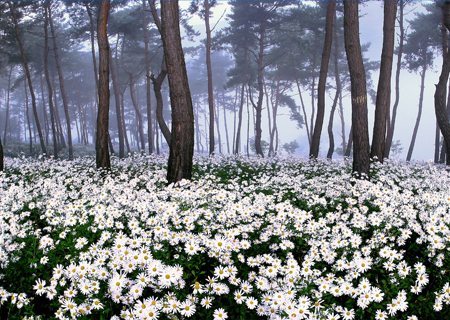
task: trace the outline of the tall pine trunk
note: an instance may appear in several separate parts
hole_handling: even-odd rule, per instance
[[[191,179],[193,162],[194,146],[194,119],[192,102],[187,75],[184,54],[182,48],[180,32],[179,8],[178,1],[161,1],[161,32],[168,75],[172,113],[172,125],[170,151],[168,163],[167,180],[169,184],[185,179]]]
[[[9,114],[10,104],[10,100],[11,82],[11,78],[12,74],[13,66],[10,66],[10,71],[8,77],[8,83],[7,96],[6,107],[5,124],[5,128],[3,138],[3,143],[6,143],[6,139],[8,128]]]
[[[326,82],[329,62],[331,53],[331,49],[333,34],[333,21],[336,3],[336,1],[329,1],[327,5],[325,35],[324,48],[323,46],[321,65],[319,78],[318,91],[318,95],[317,116],[312,137],[309,156],[314,159],[318,157],[320,142],[321,133],[322,129],[325,110],[325,100]]]
[[[38,132],[40,141],[41,149],[44,154],[48,154],[46,149],[38,116],[36,103],[36,99],[31,80],[31,77],[22,42],[19,31],[19,27],[18,20],[15,13],[14,8],[11,1],[7,1],[12,16],[14,21],[16,37],[19,44],[21,54],[26,75],[28,82],[29,87],[32,100],[33,111]]]
[[[119,158],[124,158],[124,134],[122,117],[121,106],[121,98],[119,85],[118,74],[117,76],[118,71],[116,69],[114,61],[112,56],[111,49],[109,53],[110,65],[111,75],[115,100],[116,110],[116,115],[118,128],[119,142]]]
[[[149,42],[148,37],[147,25],[146,18],[146,4],[145,0],[142,1],[143,7],[143,18],[144,40],[145,49],[146,73],[146,101],[147,121],[148,143],[149,154],[152,154],[154,149],[153,142],[152,113],[151,106],[151,90],[150,67],[150,56],[148,42]]]
[[[214,123],[214,114],[215,116],[214,108],[213,85],[212,77],[211,58],[211,32],[209,18],[210,13],[210,9],[209,0],[205,0],[204,4],[205,10],[205,16],[206,38],[206,60],[208,83],[208,94],[209,116],[209,135],[210,139],[209,150],[209,154],[213,155],[215,151]]]
[[[66,94],[64,78],[62,71],[61,66],[56,39],[56,34],[54,28],[51,10],[51,6],[48,4],[48,15],[53,41],[55,58],[59,79],[61,95],[62,97],[64,110],[66,121],[68,137],[69,160],[73,160],[73,148],[72,141],[71,124],[69,110],[67,94]]]
[[[383,162],[384,151],[386,140],[386,119],[389,115],[390,111],[389,107],[391,91],[391,76],[393,57],[395,33],[395,25],[397,1],[388,0],[384,2],[383,44],[381,58],[381,62],[379,78],[376,101],[375,118],[372,141],[371,152],[370,157],[375,160]]]
[[[358,178],[369,179],[369,169],[370,163],[369,159],[370,151],[368,130],[367,99],[366,76],[362,56],[359,35],[359,13],[358,9],[359,3],[356,1],[350,1],[346,0],[344,3],[344,30],[345,46],[350,74],[351,87],[352,109],[353,153],[353,166],[352,170]]]
[[[97,36],[99,52],[99,69],[98,106],[96,142],[96,161],[97,169],[102,168],[108,170],[110,169],[110,156],[108,148],[109,126],[109,102],[110,98],[109,81],[109,47],[107,31],[107,23],[110,5],[110,1],[101,1],[97,23]]]

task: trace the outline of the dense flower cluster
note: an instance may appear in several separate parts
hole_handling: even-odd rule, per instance
[[[441,314],[450,307],[450,277],[445,266],[449,266],[450,218],[450,175],[444,168],[428,164],[406,164],[389,162],[385,165],[374,164],[370,182],[354,179],[346,161],[311,162],[295,158],[251,159],[230,157],[196,158],[194,180],[165,186],[165,157],[136,156],[123,160],[113,159],[113,172],[96,172],[92,159],[84,158],[71,162],[47,160],[7,159],[8,172],[0,174],[0,312],[30,318],[81,319],[100,314],[112,319],[214,318],[311,319],[412,319],[431,312]]]

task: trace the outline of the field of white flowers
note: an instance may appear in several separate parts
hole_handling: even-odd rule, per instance
[[[6,171],[0,174],[0,319],[227,319],[231,320],[272,319],[447,319],[450,309],[450,174],[445,167],[432,164],[389,162],[372,165],[370,182],[353,179],[350,165],[345,161],[320,160],[316,162],[294,158],[252,159],[231,157],[195,158],[193,181],[166,186],[166,157],[134,156],[124,160],[112,159],[112,172],[97,172],[93,158],[81,158],[71,162],[36,159],[6,159]]]

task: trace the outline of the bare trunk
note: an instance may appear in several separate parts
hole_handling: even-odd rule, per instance
[[[342,147],[342,151],[345,152],[346,144],[346,140],[345,125],[343,109],[342,93],[341,82],[339,72],[339,64],[338,60],[339,48],[337,33],[337,15],[335,9],[334,30],[334,63],[335,71],[336,90],[339,95],[339,113],[341,124]]]
[[[376,102],[375,118],[372,141],[371,152],[370,157],[376,161],[383,162],[383,154],[385,149],[386,137],[386,117],[390,114],[389,102],[390,104],[391,86],[391,77],[393,57],[395,33],[395,25],[397,1],[384,1],[384,12],[383,35],[383,44],[381,58],[381,62]]]
[[[3,143],[6,143],[6,139],[8,128],[9,113],[10,105],[10,100],[11,82],[11,78],[13,67],[14,66],[10,66],[10,71],[8,77],[8,84],[7,95],[6,108],[5,123],[5,127],[3,139]]]
[[[73,160],[73,147],[72,142],[71,125],[67,95],[65,90],[65,86],[64,77],[62,71],[61,66],[56,39],[56,34],[54,29],[51,10],[51,6],[49,4],[48,9],[48,13],[50,25],[53,41],[55,58],[59,79],[61,93],[66,121],[68,138],[69,160]]]
[[[47,83],[48,93],[49,109],[50,109],[52,129],[53,134],[54,158],[57,159],[59,150],[58,140],[58,133],[56,127],[56,120],[55,109],[53,103],[53,93],[52,86],[48,69],[48,54],[49,50],[48,43],[48,7],[50,6],[50,2],[45,2],[44,6],[45,10],[44,25],[44,57],[43,57],[45,77]]]
[[[400,0],[399,3],[400,8],[399,9],[400,13],[399,20],[399,27],[400,33],[399,46],[397,58],[396,80],[395,91],[396,92],[390,124],[386,140],[384,155],[385,158],[389,158],[390,150],[392,143],[394,133],[397,111],[399,103],[400,92],[399,88],[400,82],[400,78],[401,64],[403,48],[404,40],[403,14],[404,10],[404,0]]]
[[[210,155],[214,154],[215,150],[214,124],[214,109],[213,86],[212,78],[211,57],[211,32],[209,18],[210,13],[210,9],[209,0],[205,0],[204,4],[205,10],[205,16],[206,38],[206,60],[208,83],[208,94],[209,116],[209,121],[210,125],[209,132],[210,140],[209,153]]]
[[[327,154],[327,158],[332,160],[332,156],[334,152],[335,145],[334,140],[333,129],[333,125],[334,115],[337,104],[338,98],[340,94],[340,91],[336,90],[335,97],[331,108],[329,122],[328,126],[329,144],[329,148]]]
[[[27,86],[25,80],[24,82],[25,97],[26,107],[26,116],[29,134],[30,151],[29,149],[30,154],[32,153],[33,145],[32,132],[31,127],[31,123],[29,115],[29,103]]]
[[[415,124],[411,141],[407,155],[406,160],[406,161],[410,161],[412,156],[412,154],[414,147],[417,134],[419,125],[420,123],[422,112],[423,100],[425,81],[424,83],[426,71],[426,66],[425,64],[422,68],[421,79],[421,86],[419,100],[419,106],[418,113]]]
[[[264,51],[265,29],[264,25],[260,23],[259,30],[259,43],[258,66],[257,78],[258,88],[258,100],[255,109],[256,114],[255,129],[255,147],[257,155],[264,157],[261,145],[262,133],[261,125],[262,113],[262,106],[264,93],[263,80],[263,74],[264,66],[263,61]]]
[[[225,132],[227,147],[227,153],[230,154],[230,149],[229,136],[227,124],[226,110],[225,105],[226,105],[225,98],[225,94],[223,89],[222,93],[223,93],[222,97],[223,105],[223,114],[224,120]]]
[[[161,92],[161,87],[164,80],[167,74],[166,64],[164,57],[161,64],[161,70],[159,74],[156,78],[151,74],[151,80],[152,80],[157,104],[156,109],[156,117],[161,131],[169,147],[171,143],[171,133],[164,119],[163,114],[163,98]]]
[[[17,40],[19,44],[20,49],[23,62],[23,64],[28,82],[29,87],[32,100],[33,111],[38,132],[42,151],[45,155],[47,152],[44,141],[40,124],[37,111],[36,100],[31,80],[31,76],[29,70],[22,42],[19,31],[19,27],[17,18],[11,1],[7,1],[12,16],[14,21]]]
[[[314,159],[318,158],[320,144],[320,140],[325,110],[325,100],[326,82],[331,51],[332,39],[333,21],[336,3],[336,1],[329,1],[327,5],[326,23],[325,32],[325,39],[322,54],[321,66],[320,71],[318,89],[318,95],[317,116],[312,137],[309,156]]]
[[[185,179],[191,179],[192,171],[194,148],[194,119],[192,102],[187,75],[185,61],[181,43],[179,20],[179,8],[178,1],[161,1],[161,34],[163,42],[165,59],[166,63],[170,90],[170,95],[172,111],[172,125],[170,149],[170,153],[168,162],[167,179],[169,184]]]
[[[352,110],[353,144],[354,142],[353,153],[353,172],[361,179],[369,179],[369,169],[370,163],[369,161],[370,151],[368,129],[367,101],[366,76],[362,56],[359,35],[359,22],[358,7],[359,3],[356,1],[344,1],[344,29],[345,45],[350,74],[351,86]]]
[[[111,170],[110,157],[108,148],[109,128],[109,101],[110,97],[109,82],[109,47],[107,31],[107,23],[110,5],[110,1],[101,1],[97,24],[97,36],[99,51],[99,69],[98,108],[96,142],[96,161],[97,169],[104,168],[102,169]]]
[[[241,91],[241,95],[240,102],[238,118],[238,123],[236,135],[235,154],[239,154],[240,148],[241,134],[242,120],[244,104],[244,99],[245,89],[247,78],[246,80],[247,74],[246,75],[247,69],[247,57],[248,49],[246,46],[244,49],[244,73]]]
[[[119,142],[119,158],[124,158],[124,147],[125,149],[124,142],[124,134],[122,117],[121,106],[121,98],[117,72],[111,51],[109,51],[110,67],[114,93],[116,109],[116,115],[118,128]]]
[[[151,90],[150,67],[150,56],[148,44],[148,35],[146,17],[146,5],[145,0],[142,1],[143,7],[143,22],[144,36],[145,48],[146,70],[146,96],[147,118],[148,144],[149,144],[149,154],[152,154],[154,149],[153,142],[152,113],[151,110]]]
[[[295,79],[300,100],[303,113],[303,117],[305,122],[306,131],[308,139],[309,146],[311,146],[311,134],[309,128],[308,121],[306,113],[306,110],[302,95],[299,79],[297,75],[293,60],[291,55],[291,58],[292,66],[294,73]]]

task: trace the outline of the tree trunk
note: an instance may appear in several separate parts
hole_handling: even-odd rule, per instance
[[[310,148],[310,152],[309,156],[314,159],[318,158],[319,149],[320,143],[320,138],[322,129],[325,110],[325,99],[326,83],[329,61],[330,60],[333,31],[333,21],[336,3],[336,1],[329,1],[327,4],[325,35],[324,47],[323,48],[321,64],[319,79],[318,90],[318,95],[317,116],[312,137],[312,142]]]
[[[447,30],[445,27],[445,10],[444,12],[445,6],[441,6],[442,16],[442,24],[441,28],[442,42],[442,51],[443,63],[448,52]],[[439,163],[443,163],[445,162],[446,148],[445,142],[442,146],[440,153],[439,162]],[[447,97],[447,116],[450,117],[450,94],[448,94]],[[440,134],[438,129],[437,132],[438,139],[440,139]],[[450,92],[450,86],[449,84],[448,89]]]
[[[258,92],[258,98],[257,103],[255,109],[256,114],[255,127],[255,147],[257,155],[264,157],[261,145],[262,133],[261,125],[262,115],[262,107],[264,92],[263,81],[263,77],[264,63],[263,65],[264,50],[265,28],[263,24],[259,24],[259,47],[257,76]]]
[[[305,105],[303,99],[300,84],[299,79],[297,75],[293,59],[291,54],[291,61],[297,88],[301,104],[301,108],[302,108],[305,125],[308,141],[309,146],[311,146],[311,134],[309,128]]]
[[[399,91],[400,78],[401,64],[402,56],[404,41],[403,13],[404,13],[404,0],[400,0],[399,5],[400,16],[399,17],[399,29],[400,31],[399,46],[397,58],[396,81],[395,90],[396,94],[395,97],[395,101],[393,106],[392,117],[390,123],[386,140],[384,155],[385,158],[389,158],[389,155],[394,133],[395,125],[397,110],[399,103],[400,89]]]
[[[115,100],[116,110],[116,115],[118,128],[119,142],[119,157],[120,159],[124,158],[124,136],[122,116],[121,107],[121,98],[118,77],[117,72],[114,61],[112,56],[111,49],[109,52],[110,65],[111,75],[113,86]]]
[[[337,14],[335,9],[334,30],[334,67],[336,86],[336,90],[339,94],[339,113],[341,124],[342,147],[343,154],[345,152],[346,144],[346,140],[345,125],[343,109],[342,93],[341,82],[339,72],[339,64],[338,60],[339,48],[337,33]]]
[[[436,85],[435,98],[435,110],[437,121],[445,142],[447,155],[446,158],[446,164],[450,166],[450,123],[447,115],[446,104],[446,88],[449,75],[450,71],[450,52],[448,52],[444,60],[438,84]],[[447,30],[450,30],[450,1],[445,1],[444,6],[444,23]]]
[[[356,1],[344,1],[344,30],[345,46],[350,74],[351,86],[352,110],[353,144],[353,171],[359,179],[369,179],[369,168],[370,164],[369,159],[370,151],[368,129],[367,100],[366,78],[364,66],[361,52],[361,48],[359,36],[359,16],[358,7],[359,3]]]
[[[33,141],[32,136],[31,123],[29,115],[29,105],[28,92],[27,88],[26,81],[24,81],[25,98],[26,106],[26,116],[29,134],[30,151],[29,149],[30,154],[32,153],[33,149]]]
[[[247,55],[248,49],[246,46],[244,49],[244,73],[241,91],[241,95],[240,102],[238,118],[238,123],[236,135],[235,154],[239,154],[241,137],[241,132],[242,122],[244,103],[244,98],[246,82],[247,63]]]
[[[149,144],[149,154],[152,154],[154,149],[153,142],[152,113],[151,115],[151,90],[150,67],[150,56],[148,42],[149,42],[148,37],[147,25],[146,18],[146,5],[145,0],[142,1],[143,7],[143,18],[144,40],[145,48],[146,70],[146,96],[147,118],[148,144]]]
[[[3,139],[3,143],[6,143],[6,139],[8,128],[9,114],[10,104],[10,100],[11,82],[11,78],[13,67],[14,66],[10,66],[10,71],[8,77],[8,86],[6,108],[5,123],[5,127]]]
[[[388,0],[384,2],[383,42],[380,71],[377,92],[374,127],[373,132],[371,151],[370,157],[376,161],[383,162],[383,155],[385,147],[386,135],[386,118],[389,113],[389,106],[391,91],[391,76],[395,34],[395,25],[397,1]]]
[[[227,154],[230,154],[230,149],[229,136],[227,124],[226,109],[225,105],[226,107],[225,94],[223,89],[222,91],[223,111],[224,122],[225,132],[227,147]]]
[[[45,2],[44,5],[45,10],[44,23],[44,57],[43,57],[45,77],[47,83],[48,95],[49,107],[51,116],[52,132],[53,134],[54,158],[58,159],[59,146],[58,141],[58,134],[56,126],[56,119],[55,108],[53,104],[53,93],[52,86],[48,69],[48,54],[49,50],[48,41],[48,7],[50,6],[50,2]]]
[[[161,65],[161,70],[159,74],[156,78],[152,75],[150,76],[153,83],[154,93],[155,91],[155,96],[157,104],[156,109],[156,117],[161,131],[169,147],[170,147],[171,143],[171,133],[164,119],[163,114],[163,98],[161,92],[161,87],[164,80],[167,74],[165,58],[163,58]]]
[[[45,143],[48,147],[49,143],[49,133],[50,129],[49,128],[49,124],[47,114],[45,96],[43,82],[42,75],[42,71],[40,74],[40,85],[41,89],[42,109],[44,121],[45,135]]]
[[[204,0],[205,14],[206,39],[206,60],[208,83],[208,92],[209,118],[209,133],[210,139],[209,154],[213,155],[215,151],[214,123],[214,108],[213,85],[212,79],[211,56],[211,32],[209,18],[210,13],[210,9],[209,0]]]
[[[104,168],[102,169],[110,170],[110,157],[108,148],[109,126],[109,102],[110,98],[109,81],[109,47],[107,31],[107,23],[110,5],[110,1],[101,1],[97,23],[97,36],[99,52],[99,69],[98,106],[96,142],[96,161],[97,169]]]
[[[56,34],[55,32],[52,18],[51,7],[52,6],[48,5],[48,14],[53,41],[55,58],[59,79],[61,93],[65,115],[67,128],[68,137],[69,160],[73,160],[73,148],[72,141],[71,124],[69,112],[68,102],[67,95],[65,89],[65,84],[60,61],[56,39]]]
[[[172,111],[172,128],[169,159],[168,164],[167,179],[169,184],[185,179],[191,179],[192,171],[194,148],[194,119],[192,102],[187,75],[186,67],[181,42],[179,19],[179,8],[178,1],[161,1],[161,33],[163,42],[165,59],[167,67]]]
[[[222,154],[222,143],[220,129],[219,109],[220,108],[215,108],[214,111],[214,118],[217,130],[218,140],[219,153]]]
[[[54,101],[53,99],[55,118],[56,127],[58,135],[58,145],[60,149],[61,150],[66,148],[67,146],[65,141],[65,137],[63,131],[62,123],[61,122],[61,118],[59,114],[59,108],[57,104],[58,98],[57,100],[57,95],[56,86],[57,88],[55,76],[52,69],[52,79],[53,85],[52,85]]]
[[[406,159],[406,161],[410,161],[412,156],[412,154],[414,147],[417,134],[422,112],[423,100],[425,82],[424,81],[427,68],[426,65],[426,61],[425,63],[422,67],[421,80],[421,86],[419,100],[419,107],[418,114],[416,120],[410,145],[408,151]]]
[[[327,158],[332,160],[332,156],[334,152],[335,145],[334,140],[333,129],[333,125],[334,115],[338,100],[340,94],[340,90],[336,90],[335,97],[331,108],[329,122],[328,126],[329,144],[329,148],[327,154]]]
[[[11,1],[7,1],[12,16],[14,21],[15,27],[15,31],[17,39],[20,49],[24,67],[29,86],[30,92],[32,99],[32,103],[35,120],[38,131],[40,142],[41,147],[43,154],[47,154],[47,152],[44,141],[40,124],[38,117],[36,102],[35,94],[32,86],[31,77],[22,42],[19,31],[19,27],[18,20],[15,13],[14,8]]]

